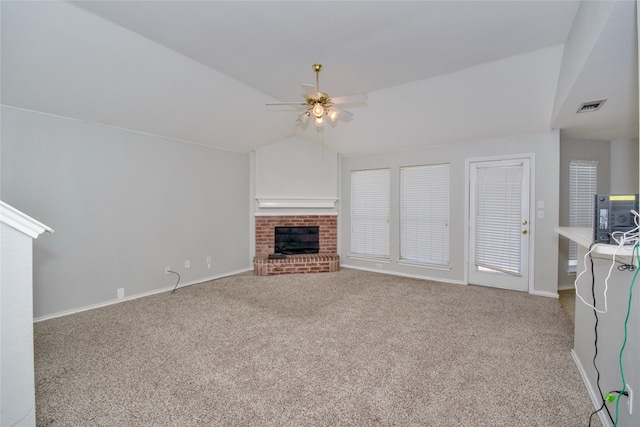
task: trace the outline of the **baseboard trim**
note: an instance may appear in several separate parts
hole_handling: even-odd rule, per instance
[[[532,295],[547,297],[557,299],[559,299],[559,294],[556,292],[533,291],[532,291],[529,293]]]
[[[598,401],[598,395],[589,382],[585,371],[574,349],[571,350],[571,355],[578,370],[585,386],[588,392],[590,398],[594,406],[594,411],[600,408],[602,404]],[[598,412],[598,414],[601,424],[605,427],[612,427],[612,424],[609,418],[605,415],[606,411],[603,410]]]
[[[164,287],[160,289],[133,295],[120,299],[111,300],[100,303],[60,312],[45,316],[34,318],[33,322],[35,323],[82,312],[119,303],[170,291],[174,289],[175,285]],[[209,281],[231,276],[253,270],[253,268],[248,268],[225,273],[220,275],[203,278],[192,281],[179,284],[178,288],[189,286],[202,283]]]
[[[468,285],[463,281],[459,281],[427,276],[405,273],[394,271],[384,270],[364,267],[346,264],[341,264],[340,267],[365,271],[390,275],[404,277],[426,280],[434,281],[438,282],[455,284],[462,285]]]

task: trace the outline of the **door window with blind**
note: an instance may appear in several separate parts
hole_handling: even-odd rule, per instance
[[[519,161],[514,162],[492,163],[477,166],[475,175],[474,198],[475,257],[474,261],[477,268],[483,271],[489,271],[500,272],[516,276],[522,276],[522,233],[521,226],[528,221],[524,220],[527,211],[523,207],[523,186],[524,172],[523,163]]]
[[[514,158],[506,157],[468,162],[469,217],[468,268],[468,279],[470,283],[520,291],[526,291],[530,288],[529,271],[529,233],[530,171],[531,157]]]
[[[597,193],[597,168],[598,162],[592,161],[572,160],[570,163],[570,184],[569,223],[570,227],[586,227],[593,228],[594,208],[594,197]],[[568,269],[569,272],[575,272],[577,264],[577,244],[571,240],[569,244]]]
[[[432,165],[405,167],[400,168],[400,260],[419,263],[449,266],[449,164]]]
[[[351,231],[350,254],[359,257],[388,259],[390,255],[389,248],[390,185],[390,169],[377,169],[373,170],[351,171]]]

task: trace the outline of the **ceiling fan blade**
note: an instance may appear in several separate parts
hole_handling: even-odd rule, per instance
[[[300,86],[304,89],[306,96],[312,99],[317,99],[318,97],[318,93],[315,86],[311,85],[304,84]]]
[[[328,108],[328,113],[327,115],[334,121],[337,119],[338,115],[344,119],[348,119],[352,117],[353,113],[350,112],[340,108],[334,105],[332,105],[332,106]],[[333,119],[331,112],[332,112],[334,111],[338,114]]]
[[[332,104],[349,103],[356,102],[360,102],[368,100],[368,95],[364,93],[349,95],[345,96],[335,97],[330,98],[328,102]]]

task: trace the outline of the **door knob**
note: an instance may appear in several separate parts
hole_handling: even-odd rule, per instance
[[[525,229],[522,229],[522,234],[526,234],[529,232]]]

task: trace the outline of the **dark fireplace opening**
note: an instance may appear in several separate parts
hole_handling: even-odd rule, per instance
[[[289,227],[277,226],[275,229],[275,237],[274,252],[287,255],[302,254],[315,254],[319,253],[319,226],[297,226]]]

